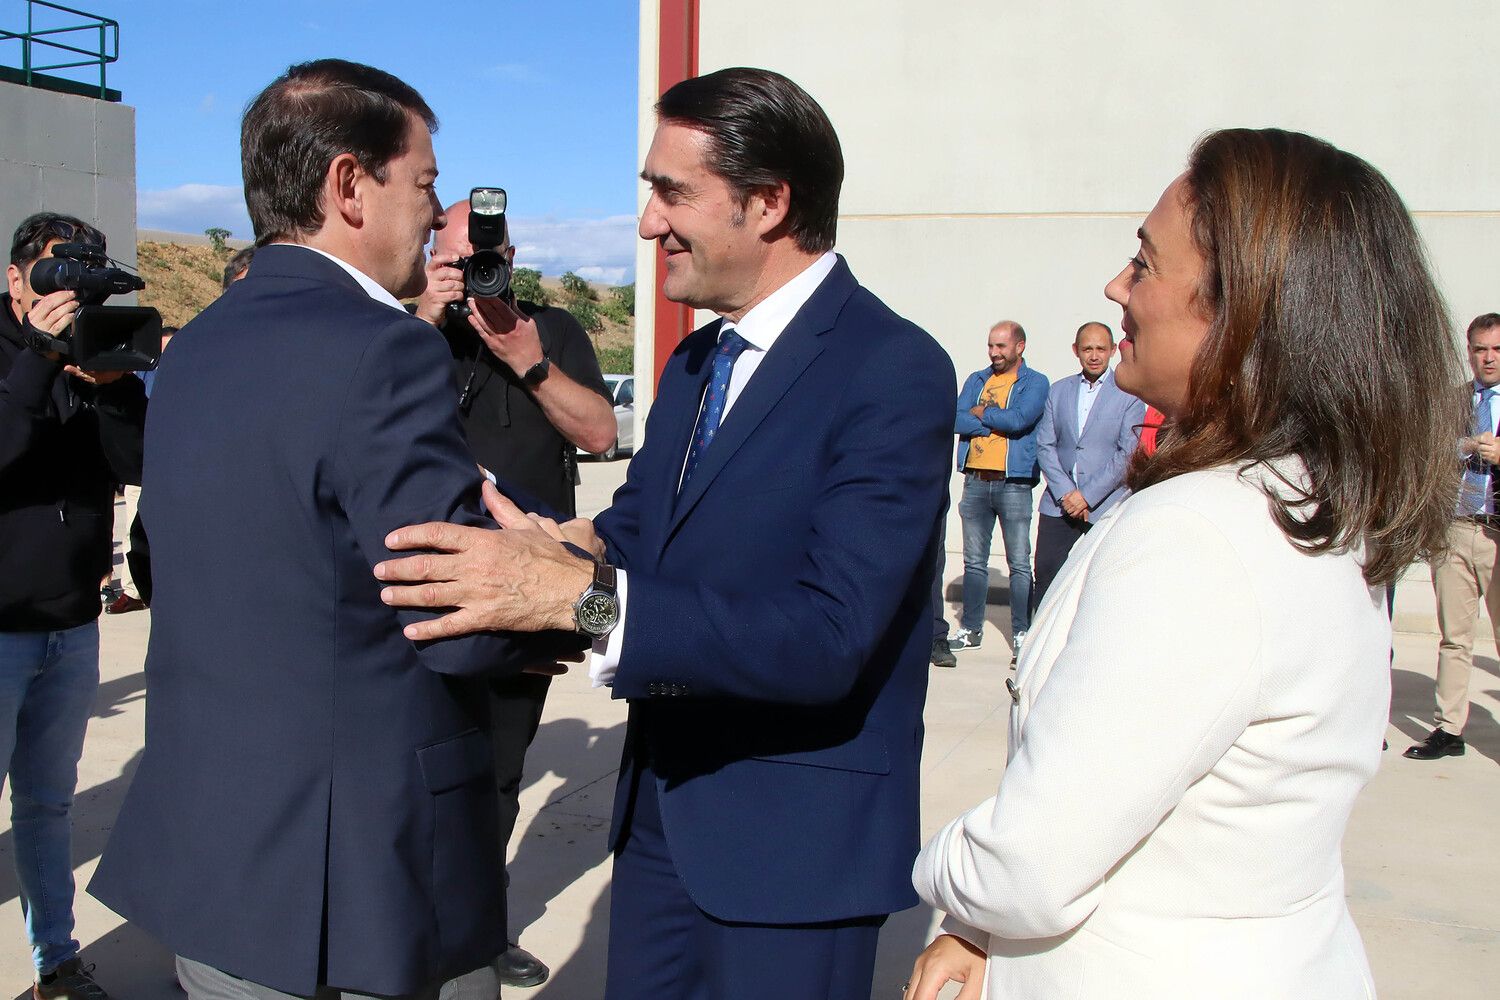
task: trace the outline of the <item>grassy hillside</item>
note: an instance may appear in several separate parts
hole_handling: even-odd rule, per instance
[[[139,295],[140,304],[157,308],[168,325],[183,326],[219,295],[224,264],[233,252],[217,253],[210,247],[143,241],[137,245],[139,271],[147,286]],[[592,338],[605,371],[629,373],[634,341],[633,324],[617,324],[605,318],[603,331]],[[543,278],[543,284],[557,305],[566,299],[556,278]],[[592,285],[600,299],[608,299],[611,286]]]

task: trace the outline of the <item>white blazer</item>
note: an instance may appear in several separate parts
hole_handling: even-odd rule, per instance
[[[1259,483],[1268,473],[1221,469],[1178,477],[1133,495],[1078,542],[1039,610],[1020,658],[1010,729],[1010,758],[997,795],[952,822],[925,846],[915,865],[914,884],[925,901],[951,915],[944,928],[988,951],[987,995],[994,1000],[1367,1000],[1376,994],[1359,935],[1346,908],[1340,842],[1356,796],[1377,769],[1389,706],[1389,629],[1383,590],[1366,586],[1356,554],[1309,556],[1293,547],[1273,522]]]

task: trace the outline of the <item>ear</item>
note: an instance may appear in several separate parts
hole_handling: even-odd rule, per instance
[[[356,158],[352,153],[341,153],[331,161],[325,175],[323,191],[324,225],[336,214],[349,228],[360,228],[363,224],[362,184],[374,180],[361,169]]]
[[[9,295],[12,301],[19,307],[25,308],[21,301],[25,291],[25,285],[20,267],[10,263],[7,267],[7,282]]]
[[[750,196],[746,209],[747,216],[754,222],[757,235],[766,236],[784,224],[790,209],[791,194],[790,185],[785,181],[781,181],[774,185],[767,185],[755,189]]]

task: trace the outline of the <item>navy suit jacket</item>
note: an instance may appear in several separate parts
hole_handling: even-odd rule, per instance
[[[479,511],[479,474],[459,428],[449,354],[437,329],[372,299],[336,264],[305,248],[273,245],[258,251],[252,272],[186,327],[163,358],[148,415],[142,518],[151,539],[155,590],[148,655],[146,743],[143,757],[89,891],[186,957],[290,994],[312,995],[320,984],[371,994],[405,994],[484,963],[505,947],[501,859],[485,692],[478,674],[518,669],[558,635],[521,642],[493,633],[419,645],[404,638],[400,628],[420,615],[383,605],[371,566],[390,555],[382,539],[396,527],[433,520],[492,525]]]
[[[1076,374],[1052,383],[1037,435],[1037,459],[1047,485],[1040,503],[1040,514],[1061,518],[1060,500],[1075,489],[1081,492],[1090,509],[1090,522],[1095,522],[1126,495],[1124,480],[1128,463],[1137,447],[1145,413],[1145,403],[1116,386],[1113,371],[1105,373],[1081,436],[1078,429],[1077,407],[1081,376]]]
[[[934,340],[861,288],[841,259],[768,352],[730,411],[681,496],[676,487],[711,366],[720,322],[699,329],[679,346],[665,367],[643,445],[610,509],[596,520],[614,561],[628,572],[628,609],[613,695],[632,702],[610,843],[618,846],[637,769],[649,762],[657,777],[663,825],[677,871],[697,906],[723,920],[779,925],[890,913],[917,903],[909,874],[919,846],[919,768],[932,619],[931,596],[939,520],[946,504],[948,439],[956,399],[953,364]]]

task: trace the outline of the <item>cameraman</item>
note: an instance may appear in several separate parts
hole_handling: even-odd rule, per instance
[[[609,448],[618,433],[611,400],[588,335],[568,311],[513,299],[470,299],[472,316],[455,315],[447,306],[465,301],[463,273],[451,264],[475,252],[469,236],[470,205],[466,199],[446,208],[447,225],[436,232],[425,288],[414,314],[441,329],[450,347],[461,418],[469,445],[479,465],[498,473],[539,500],[570,516],[575,514],[576,460],[574,446],[596,454]],[[492,736],[501,819],[498,849],[503,860],[519,810],[518,800],[525,754],[538,728],[551,677],[532,673],[491,682]],[[547,979],[547,966],[510,941],[494,965],[502,985],[532,987]],[[510,264],[515,256],[507,227],[499,250]]]
[[[38,979],[35,998],[108,999],[78,958],[79,944],[74,938],[70,811],[85,732],[99,676],[98,581],[110,570],[114,482],[139,484],[145,404],[143,385],[133,374],[81,371],[32,338],[36,332],[63,338],[78,305],[73,291],[59,291],[38,298],[30,283],[33,266],[59,243],[105,243],[103,234],[73,217],[41,212],[23,220],[12,238],[4,305],[0,310],[0,759],[11,782],[18,876]]]

